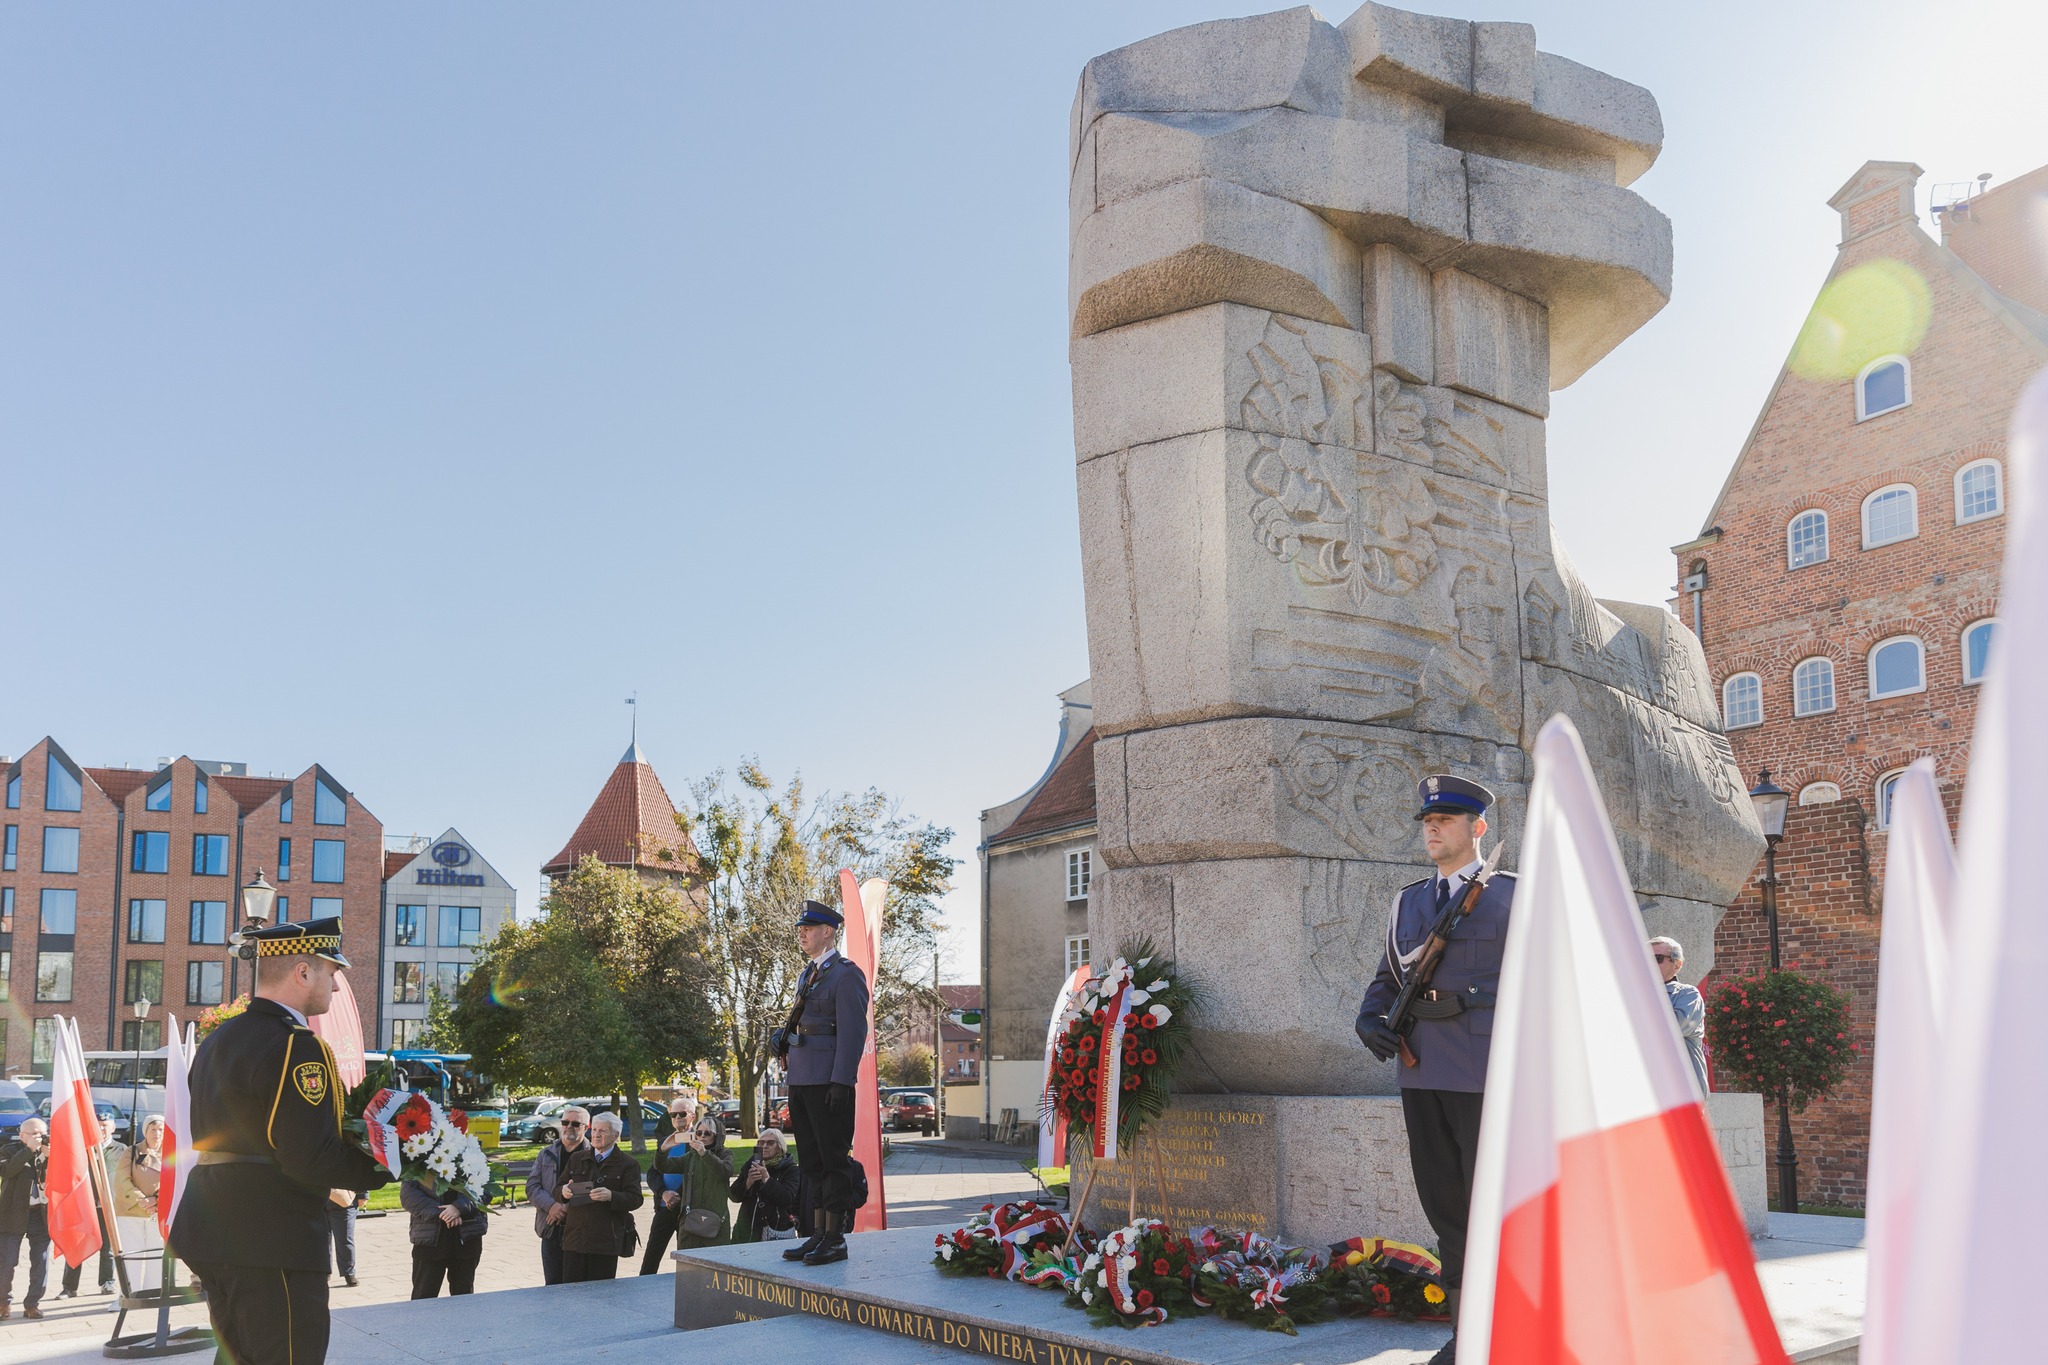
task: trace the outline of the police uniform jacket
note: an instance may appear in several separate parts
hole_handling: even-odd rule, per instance
[[[342,1135],[343,1097],[332,1054],[323,1041],[277,1002],[256,996],[242,1014],[221,1025],[199,1047],[190,1076],[192,1144],[197,1151],[238,1154],[259,1160],[180,1167],[190,1181],[171,1232],[171,1246],[187,1262],[274,1267],[292,1271],[326,1271],[329,1264],[328,1192],[334,1188],[365,1191],[388,1181],[381,1167]]]
[[[1420,1064],[1413,1068],[1397,1063],[1400,1086],[1453,1091],[1483,1092],[1495,1012],[1493,1006],[1504,950],[1514,883],[1513,874],[1502,872],[1489,881],[1472,912],[1459,923],[1432,978],[1430,987],[1440,993],[1457,993],[1471,1008],[1444,1020],[1417,1019],[1408,1037]],[[1389,1013],[1405,981],[1405,971],[1392,954],[1412,955],[1424,942],[1437,916],[1434,875],[1403,888],[1390,911],[1387,946],[1359,1010],[1360,1022]],[[1453,897],[1460,894],[1461,878],[1452,874]]]
[[[798,1016],[798,1029],[785,1060],[789,1085],[855,1084],[867,1034],[869,987],[862,970],[836,951],[829,955],[820,971],[809,972]]]

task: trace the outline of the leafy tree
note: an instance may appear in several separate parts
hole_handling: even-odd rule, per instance
[[[512,1087],[541,1086],[563,1093],[637,1097],[644,1077],[670,1078],[719,1048],[716,1017],[708,1000],[703,915],[676,892],[588,857],[553,887],[537,920],[506,924],[484,949],[448,1016],[452,1033],[484,1073]],[[637,1104],[623,1104],[629,1138],[644,1147]]]
[[[436,984],[428,988],[427,998],[428,1012],[426,1021],[416,1044],[420,1048],[443,1052],[459,1052],[463,1050],[461,1037],[453,1023],[453,1002]]]
[[[916,981],[919,969],[931,961],[938,899],[948,888],[956,860],[943,853],[952,831],[913,820],[880,791],[807,798],[800,776],[778,787],[756,761],[740,763],[733,780],[720,771],[692,785],[688,806],[676,819],[702,856],[711,999],[720,1031],[728,1082],[739,1096],[745,1135],[755,1136],[758,1116],[757,1090],[771,1059],[768,1034],[786,1018],[802,963],[793,921],[802,899],[839,905],[838,870],[851,867],[859,878],[882,877],[890,886],[883,911],[882,957],[874,986],[878,1018],[931,1009],[934,991]]]
[[[1737,1088],[1785,1099],[1795,1114],[1838,1087],[1861,1048],[1847,1036],[1852,1028],[1847,997],[1823,981],[1783,968],[1724,980],[1707,1002],[1708,1036],[1717,1077]]]
[[[883,1086],[923,1086],[932,1084],[934,1078],[935,1054],[929,1046],[920,1042],[903,1045],[890,1049],[879,1058],[878,1075]]]

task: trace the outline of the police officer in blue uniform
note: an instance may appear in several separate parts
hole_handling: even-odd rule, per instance
[[[1474,908],[1457,926],[1425,992],[1416,999],[1408,1042],[1418,1065],[1397,1067],[1414,1180],[1424,1212],[1436,1234],[1455,1329],[1457,1288],[1461,1282],[1495,1000],[1514,888],[1513,875],[1499,872],[1487,882]],[[1422,779],[1417,792],[1425,849],[1437,872],[1400,890],[1391,909],[1383,958],[1360,1007],[1355,1027],[1362,1042],[1383,1061],[1397,1056],[1401,1041],[1386,1019],[1442,910],[1483,870],[1479,848],[1494,795],[1478,783],[1440,773]],[[1447,1365],[1455,1358],[1455,1338],[1432,1358],[1432,1365]]]
[[[836,942],[844,917],[817,901],[805,900],[797,920],[800,943],[808,962],[798,982],[798,999],[785,1029],[779,1030],[774,1044],[788,1071],[790,1117],[801,1179],[809,1184],[813,1226],[808,1240],[783,1252],[784,1258],[815,1266],[847,1259],[845,1232],[855,1205],[855,1187],[849,1162],[855,1124],[855,1086],[867,1038],[869,986],[862,970],[839,953]]]
[[[329,1192],[335,1188],[365,1191],[388,1183],[384,1169],[342,1135],[343,1089],[331,1051],[306,1021],[328,1009],[337,973],[348,968],[337,918],[264,927],[235,937],[238,955],[253,964],[254,992],[246,1011],[218,1027],[199,1047],[190,1072],[191,1122],[195,1162],[169,1238],[173,1249],[203,1282],[218,1347],[217,1365],[320,1365],[328,1345]]]

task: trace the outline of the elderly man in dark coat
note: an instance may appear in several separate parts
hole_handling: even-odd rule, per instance
[[[798,917],[799,941],[809,961],[798,982],[798,1000],[780,1036],[789,1080],[791,1125],[802,1178],[812,1186],[813,1226],[808,1240],[784,1252],[784,1258],[815,1266],[847,1259],[843,1224],[855,1208],[856,1192],[850,1161],[855,1119],[855,1088],[868,1027],[869,986],[861,969],[838,952],[837,939],[844,917],[819,902],[806,900]]]

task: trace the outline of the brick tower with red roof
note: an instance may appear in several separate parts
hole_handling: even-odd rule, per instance
[[[701,882],[700,859],[692,842],[676,822],[677,811],[660,780],[635,740],[624,754],[566,844],[541,869],[550,882],[568,874],[585,856],[594,855],[607,866],[631,870],[646,879],[668,884],[687,894]]]

